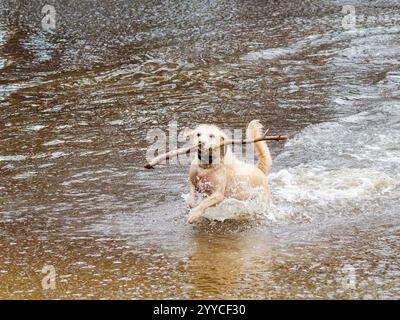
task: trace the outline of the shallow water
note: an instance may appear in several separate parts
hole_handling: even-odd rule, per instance
[[[0,2],[0,284],[0,298],[131,298],[400,298],[400,219],[399,215],[400,165],[400,8],[396,1],[356,2],[357,24],[356,30],[344,30],[341,26],[343,1],[278,1],[142,1],[136,4],[129,1],[71,1],[56,2],[56,29],[50,33],[41,29],[41,7],[53,1],[32,1],[28,4],[8,0]],[[142,169],[149,142],[146,137],[150,129],[157,128],[167,132],[172,120],[181,129],[209,121],[230,130],[243,129],[253,118],[259,118],[271,132],[289,134],[291,139],[285,143],[269,142],[274,161],[270,179],[274,202],[267,216],[251,221],[204,222],[196,226],[186,226],[187,165],[161,166],[151,172]],[[53,265],[56,272],[56,288],[44,290],[42,267]]]

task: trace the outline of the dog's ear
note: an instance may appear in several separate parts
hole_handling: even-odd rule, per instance
[[[223,141],[226,139],[228,139],[228,136],[226,132],[225,131],[221,131],[220,136],[220,140]]]

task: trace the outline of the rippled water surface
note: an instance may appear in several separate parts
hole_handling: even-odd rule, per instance
[[[165,1],[23,1],[1,0],[0,10],[0,298],[68,298],[72,299],[127,298],[400,298],[400,169],[400,6],[397,1]],[[202,123],[214,123],[226,129],[243,129],[253,118],[259,118],[272,133],[290,134],[287,143],[269,142],[274,161],[270,179],[274,202],[268,215],[253,221],[203,222],[195,226],[186,225],[187,165],[162,165],[151,171],[142,169],[149,142],[146,137],[150,129],[160,129],[167,133],[171,123],[176,123],[179,130]],[[42,6],[53,3],[56,10],[56,29],[49,33],[42,29]],[[355,30],[345,30],[342,26],[342,5],[354,3],[357,16]],[[56,272],[56,289],[42,289],[42,267],[53,265]]]

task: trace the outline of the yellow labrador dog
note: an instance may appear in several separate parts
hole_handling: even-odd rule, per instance
[[[254,143],[255,151],[259,159],[256,166],[242,162],[234,156],[230,146],[219,147],[220,143],[227,137],[223,131],[216,126],[212,125],[200,125],[188,134],[198,146],[197,154],[196,158],[192,161],[189,174],[190,194],[188,205],[191,209],[187,223],[192,223],[198,220],[206,209],[221,202],[226,198],[235,198],[239,200],[245,200],[250,198],[254,193],[254,188],[260,188],[264,191],[269,200],[271,196],[268,180],[268,175],[272,162],[269,150],[266,143],[262,141]],[[247,139],[253,139],[261,135],[262,126],[258,120],[253,120],[248,125],[246,133]],[[195,205],[197,192],[207,196],[196,206]]]

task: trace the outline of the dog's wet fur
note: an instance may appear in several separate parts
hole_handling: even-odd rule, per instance
[[[235,198],[239,200],[246,200],[252,197],[252,191],[256,188],[261,188],[265,193],[269,200],[271,196],[268,180],[268,174],[272,164],[272,161],[269,150],[265,141],[260,141],[253,144],[256,153],[258,157],[258,162],[255,166],[241,161],[234,156],[230,146],[219,147],[220,143],[228,138],[221,129],[214,125],[207,125],[203,124],[188,133],[198,147],[197,155],[191,163],[189,175],[190,193],[188,205],[191,209],[188,220],[188,224],[199,220],[206,209],[221,202],[226,198]],[[253,120],[248,125],[246,133],[247,139],[254,139],[258,137],[262,134],[262,126],[258,120]],[[197,192],[207,195],[196,207],[195,205]]]

